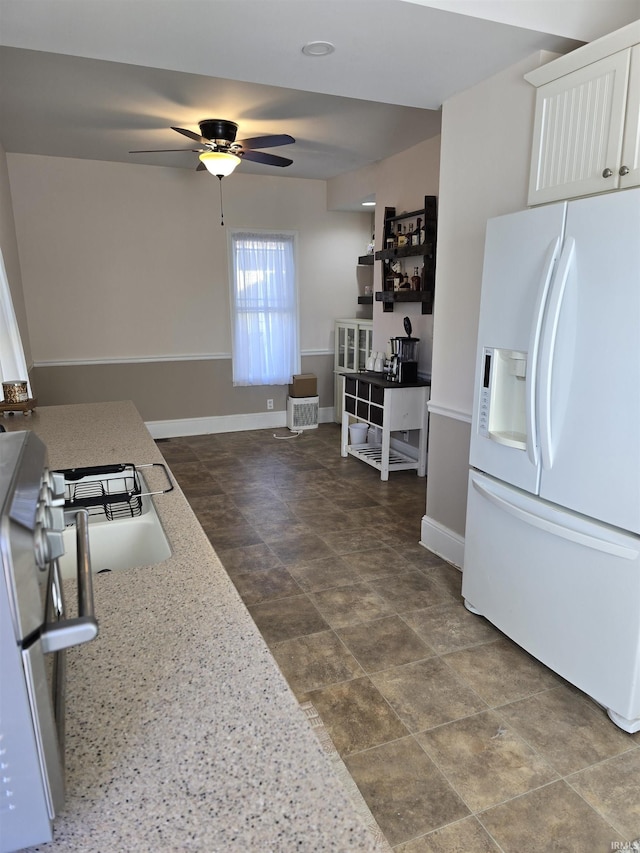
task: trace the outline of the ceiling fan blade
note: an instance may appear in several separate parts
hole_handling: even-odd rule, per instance
[[[137,150],[129,151],[130,154],[136,153],[155,153],[176,152],[181,152],[179,151],[187,152],[198,153],[203,149],[195,149],[191,148],[189,149],[183,148],[181,149],[161,149],[141,150]]]
[[[294,138],[287,134],[280,134],[278,135],[263,136],[237,141],[236,143],[245,149],[268,148],[295,143]]]
[[[172,126],[171,129],[180,133],[195,141],[196,141],[204,145],[208,144],[209,140],[202,136],[194,132],[187,129]]]
[[[284,167],[291,165],[293,160],[264,152],[256,151],[244,151],[239,153],[242,158],[248,160],[269,165]]]

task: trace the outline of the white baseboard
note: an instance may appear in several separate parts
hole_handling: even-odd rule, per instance
[[[205,417],[199,418],[152,421],[146,422],[146,426],[154,439],[233,432],[260,429],[268,429],[286,427],[287,411],[274,411],[268,412]],[[319,408],[318,417],[320,423],[334,422],[334,407]]]
[[[464,563],[464,537],[445,527],[427,516],[423,516],[421,526],[421,544],[461,570]]]

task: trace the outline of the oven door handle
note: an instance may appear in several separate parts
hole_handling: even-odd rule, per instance
[[[53,624],[47,623],[41,633],[42,646],[45,653],[55,652],[93,640],[98,635],[98,626],[95,615],[89,543],[88,520],[88,513],[86,509],[81,509],[76,512],[77,562],[78,611],[77,617],[61,620]],[[57,573],[57,565],[54,569]]]

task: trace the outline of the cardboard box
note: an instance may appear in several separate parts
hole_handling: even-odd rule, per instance
[[[298,374],[292,376],[292,384],[289,384],[289,397],[312,397],[317,396],[317,377],[313,374]]]

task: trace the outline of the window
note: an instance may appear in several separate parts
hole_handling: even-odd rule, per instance
[[[232,277],[231,294],[233,381],[234,386],[289,384],[293,374],[300,372],[300,356],[298,334],[297,294],[295,270],[295,235],[291,233],[255,233],[232,231],[231,237]]]
[[[0,381],[27,380],[29,397],[32,395],[22,343],[14,309],[7,275],[1,249],[0,252]],[[0,392],[0,401],[4,398]]]

